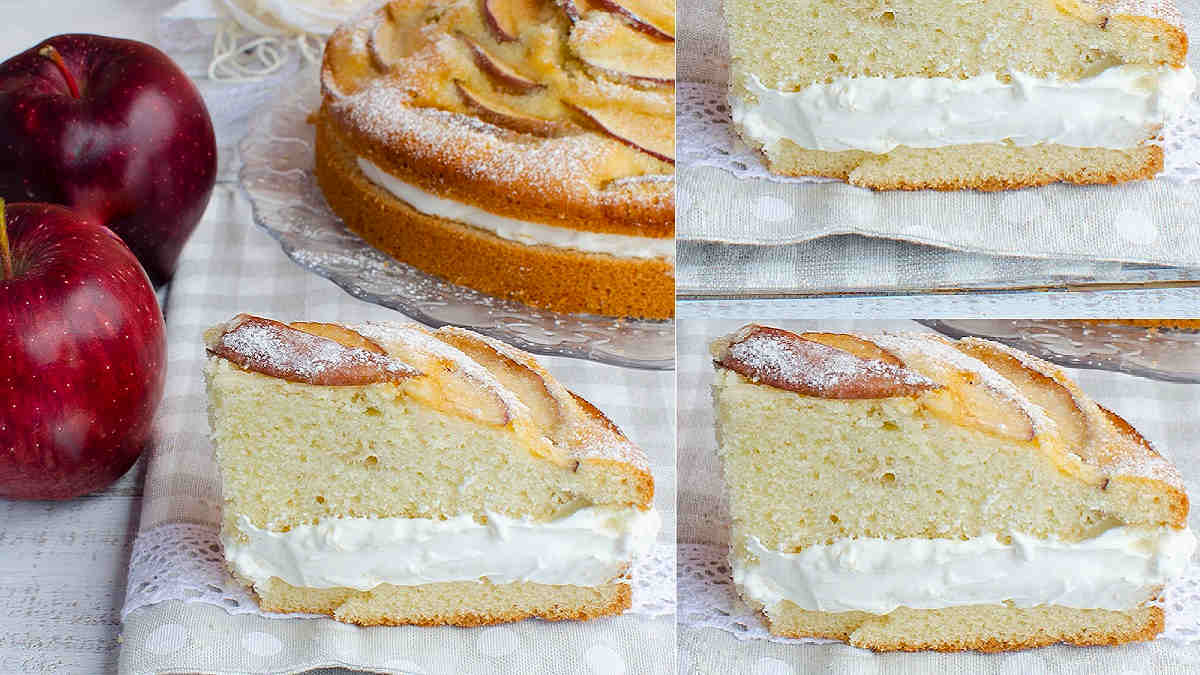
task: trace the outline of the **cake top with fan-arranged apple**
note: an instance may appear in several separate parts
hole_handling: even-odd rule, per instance
[[[543,222],[589,232],[668,238],[673,231],[675,25],[673,0],[396,0],[371,11],[339,29],[328,43],[322,72],[323,116],[337,125],[356,152],[408,184],[499,216]]]

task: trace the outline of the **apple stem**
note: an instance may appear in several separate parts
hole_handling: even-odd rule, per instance
[[[39,55],[50,60],[55,64],[66,81],[72,97],[76,99],[80,99],[80,91],[76,80],[68,68],[63,58],[56,48],[50,44],[46,44],[38,51]]]
[[[2,269],[3,276],[2,280],[7,281],[13,279],[13,272],[12,259],[8,236],[8,229],[5,210],[5,201],[0,198],[0,265]]]

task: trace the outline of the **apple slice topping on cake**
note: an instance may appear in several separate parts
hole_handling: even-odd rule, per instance
[[[417,2],[393,2],[362,26],[347,49],[334,49],[322,75],[326,90],[347,98],[380,77],[416,83],[405,89],[405,100],[414,107],[446,109],[472,116],[501,129],[546,138],[593,132],[664,162],[674,164],[674,101],[670,93],[675,77],[673,2],[657,3],[642,0],[484,0],[477,5],[456,4],[440,9]],[[645,159],[632,162],[644,167]]]
[[[1035,425],[1033,407],[1012,384],[937,336],[924,335],[882,335],[867,337],[841,334],[811,333],[800,335],[781,329],[752,325],[741,330],[730,341],[714,343],[714,362],[754,381],[774,387],[823,398],[863,399],[914,396],[927,411],[961,425],[1020,441],[1034,441],[1037,429],[1050,426],[1046,419]]]
[[[548,4],[542,0],[483,0],[483,14],[486,25],[496,39],[501,42],[513,42],[520,39],[521,31],[528,26],[539,23],[543,20],[543,12]]]
[[[562,0],[564,10],[573,23],[578,23],[594,11],[602,11],[619,15],[629,23],[631,27],[653,38],[661,41],[674,42],[676,29],[675,16],[675,3],[651,0]]]
[[[205,336],[208,352],[226,359],[242,368],[280,379],[314,385],[343,386],[390,382],[398,383],[420,374],[403,361],[391,358],[377,345],[368,344],[339,332],[334,336],[319,324],[305,324],[295,327],[272,320],[240,314],[220,331],[211,331]]]
[[[1153,477],[1160,480],[1171,480],[1173,476],[1168,464],[1138,432],[1123,419],[1096,403],[1061,369],[1040,359],[1001,344],[975,338],[965,338],[954,343],[958,349],[983,362],[1010,381],[1032,402],[1046,411],[1055,424],[1064,447],[1073,449],[1067,457],[1075,460],[1069,470],[1109,490],[1109,478],[1104,470],[1087,470],[1095,466],[1103,468],[1124,464],[1122,473]],[[1125,476],[1118,476],[1117,480],[1126,480]]]
[[[863,345],[855,345],[853,352],[780,329],[755,325],[744,328],[729,340],[714,342],[713,355],[716,363],[755,382],[809,396],[834,399],[866,399],[916,395],[939,387],[935,382],[907,368],[896,358],[883,353],[881,358]],[[807,334],[822,339],[823,334]]]
[[[473,56],[476,64],[484,74],[488,76],[495,85],[514,94],[524,94],[542,89],[546,86],[526,77],[488,51],[486,47],[476,40],[468,35],[460,33],[458,37],[466,44]]]
[[[647,39],[626,22],[609,13],[594,12],[575,24],[569,36],[568,47],[581,61],[615,79],[627,78],[641,84],[659,85],[672,83],[675,79],[674,43]]]
[[[1082,401],[1056,378],[1046,373],[1029,367],[1028,360],[1002,350],[996,344],[979,340],[955,342],[956,348],[982,362],[1008,380],[1032,402],[1046,410],[1055,421],[1060,435],[1068,447],[1083,448],[1089,446],[1089,426],[1087,417],[1081,408]]]
[[[899,335],[884,334],[870,337],[871,341],[903,360],[907,367],[912,368],[943,385],[942,389],[922,398],[922,405],[932,412],[961,425],[1020,441],[1033,441],[1039,430],[1045,429],[1051,425],[1041,414],[1035,424],[1036,410],[1012,384],[979,362],[958,351],[949,341],[932,334],[911,334]]]
[[[593,127],[617,141],[646,153],[664,162],[675,164],[675,138],[673,125],[664,125],[662,120],[656,116],[616,106],[588,106],[566,102],[567,106],[573,109]]]
[[[514,131],[544,137],[553,137],[566,135],[578,129],[568,120],[553,120],[533,116],[511,107],[498,99],[474,89],[462,81],[455,81],[455,85],[464,102],[470,110],[485,122]]]
[[[447,327],[437,332],[437,338],[455,347],[482,365],[506,388],[516,393],[523,403],[528,407],[533,418],[546,432],[547,437],[557,444],[568,444],[571,439],[568,420],[574,416],[575,408],[574,400],[569,391],[554,379],[534,360],[527,355],[504,344],[461,329]]]

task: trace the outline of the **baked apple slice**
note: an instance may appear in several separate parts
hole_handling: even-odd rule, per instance
[[[372,66],[379,71],[386,71],[402,60],[427,47],[429,43],[427,35],[419,30],[405,29],[408,24],[382,18],[371,28],[367,38],[367,51],[370,57]]]
[[[515,94],[524,94],[543,89],[544,85],[523,76],[490,52],[476,40],[468,35],[459,32],[458,36],[467,47],[479,69],[489,77],[496,86]]]
[[[839,349],[864,359],[881,361],[896,366],[904,366],[903,362],[874,343],[856,336],[846,334],[806,332],[799,334],[801,338]]]
[[[997,346],[978,340],[960,340],[955,344],[959,350],[983,362],[1013,383],[1030,401],[1046,410],[1057,425],[1060,435],[1067,447],[1078,453],[1086,447],[1089,440],[1088,419],[1075,396],[1068,388],[1049,375],[1029,367],[1016,356],[1006,352]]]
[[[578,23],[595,10],[620,15],[626,20],[632,28],[658,40],[673,42],[675,30],[675,3],[660,2],[656,3],[652,0],[563,0],[562,5],[565,13],[573,23]]]
[[[571,417],[573,400],[570,393],[554,379],[535,361],[505,345],[456,328],[448,327],[437,330],[434,336],[465,353],[492,373],[503,386],[514,392],[529,409],[534,420],[556,444],[562,445],[570,442],[568,421]]]
[[[574,110],[592,126],[619,142],[639,150],[664,162],[675,164],[675,137],[673,120],[616,107],[604,107],[580,104],[564,101],[565,105]]]
[[[674,42],[676,29],[675,10],[675,3],[661,0],[592,0],[598,7],[620,15],[628,19],[634,28],[658,39]]]
[[[208,352],[227,360],[245,370],[289,381],[321,386],[348,386],[389,382],[400,384],[421,374],[408,363],[388,356],[378,345],[352,331],[324,324],[301,324],[294,326],[256,316],[241,314],[221,328],[206,332],[205,341]]]
[[[583,62],[619,78],[627,78],[647,84],[671,84],[675,78],[674,43],[647,39],[625,23],[611,14],[598,12],[588,15],[574,26],[568,40],[568,48]]]
[[[938,388],[935,383],[905,368],[901,364],[861,357],[849,351],[805,338],[786,330],[749,324],[725,344],[714,344],[713,361],[756,382],[810,396],[831,399],[871,399],[918,395],[925,391]]]
[[[900,358],[908,366],[944,387],[923,396],[920,402],[932,413],[957,424],[1025,443],[1034,440],[1036,432],[1031,414],[1018,398],[1020,394],[1000,376],[984,368],[955,348],[954,343],[931,333],[908,335],[880,335],[872,338],[879,346]]]
[[[541,22],[541,14],[545,6],[545,0],[483,0],[483,15],[486,24],[496,39],[501,42],[510,42],[518,40],[523,27]]]
[[[462,360],[462,356],[427,332],[414,326],[389,327],[376,334],[371,323],[355,327],[356,332],[386,348],[390,354],[420,371],[424,375],[406,380],[402,385],[404,392],[432,408],[494,426],[506,426],[514,417],[508,403],[496,388],[487,384],[488,375],[483,369]]]
[[[544,137],[555,137],[565,135],[571,132],[573,127],[569,122],[562,120],[551,120],[532,116],[509,106],[490,95],[479,92],[460,80],[456,80],[455,85],[467,108],[483,120],[494,125],[514,131]]]
[[[313,322],[291,322],[288,326],[300,331],[332,340],[346,347],[363,349],[376,354],[386,354],[385,350],[377,343],[352,330],[339,325],[333,324]]]

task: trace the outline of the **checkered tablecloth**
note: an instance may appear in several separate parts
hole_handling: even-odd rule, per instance
[[[619,617],[583,623],[529,621],[483,629],[384,627],[363,629],[324,619],[272,619],[250,614],[235,616],[212,604],[170,601],[133,610],[124,621],[120,666],[122,673],[206,672],[221,673],[288,672],[324,666],[341,666],[376,671],[439,674],[512,672],[581,672],[674,673],[674,618]],[[167,301],[168,377],[154,444],[150,450],[138,537],[171,523],[219,523],[219,485],[210,447],[202,371],[204,356],[202,330],[242,311],[284,320],[345,321],[404,320],[399,313],[354,299],[329,282],[299,268],[284,255],[277,244],[252,223],[248,203],[233,184],[219,185],[206,217],[185,250]],[[570,359],[544,358],[542,363],[568,387],[597,405],[650,455],[657,486],[656,505],[665,518],[660,542],[673,542],[675,521],[674,436],[670,423],[674,406],[674,373],[631,370]]]
[[[890,675],[900,673],[969,673],[987,675],[1004,673],[1107,674],[1141,675],[1200,672],[1200,645],[1163,640],[1108,648],[1052,647],[993,655],[975,653],[943,654],[934,652],[878,654],[840,644],[783,644],[762,640],[743,640],[722,630],[679,625],[680,673],[746,673],[766,675],[813,673]],[[727,544],[728,520],[713,432],[711,387],[713,370],[707,346],[709,341],[756,320],[749,316],[742,320],[680,319],[677,324],[679,475],[684,477],[679,493],[679,540],[681,544]],[[1190,495],[1200,494],[1200,385],[1165,383],[1106,371],[1071,370],[1082,389],[1129,421],[1182,471]],[[769,324],[792,330],[842,331],[927,330],[916,322],[825,320],[821,321],[773,321]],[[1191,528],[1200,530],[1200,510],[1192,509]]]

